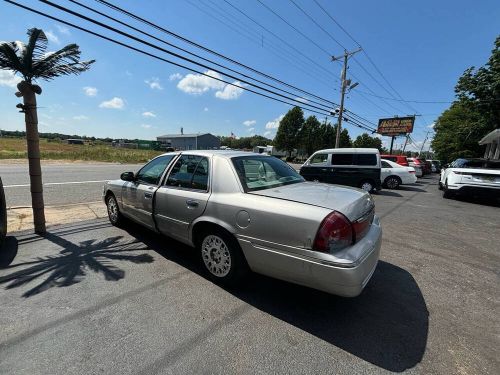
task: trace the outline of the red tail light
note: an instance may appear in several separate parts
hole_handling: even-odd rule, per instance
[[[372,209],[363,216],[354,222],[352,224],[355,236],[355,242],[359,241],[360,239],[364,237],[369,230],[374,217],[374,209]]]
[[[338,251],[350,245],[354,242],[354,231],[351,222],[341,213],[333,211],[323,220],[317,233],[313,245],[313,249],[317,251],[326,252],[331,252]]]

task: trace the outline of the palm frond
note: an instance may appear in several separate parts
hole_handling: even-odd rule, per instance
[[[21,72],[22,74],[23,66],[17,54],[19,50],[19,45],[15,42],[4,42],[0,44],[0,69],[7,69],[12,70],[15,72]]]
[[[33,62],[37,60],[42,57],[46,50],[48,44],[48,40],[43,30],[35,28],[31,28],[27,32],[29,39],[27,46],[21,58],[26,71],[31,71],[32,69]]]
[[[74,44],[70,44],[57,51],[47,54],[33,63],[33,72],[35,77],[49,80],[61,75],[78,74],[89,69],[91,64],[96,60],[84,61],[79,60],[81,52],[78,45]]]

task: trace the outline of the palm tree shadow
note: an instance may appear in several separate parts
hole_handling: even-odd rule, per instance
[[[137,240],[121,242],[122,236],[117,236],[98,241],[94,239],[84,241],[76,244],[52,233],[45,233],[44,238],[63,248],[57,255],[51,255],[27,262],[17,264],[8,268],[21,267],[26,267],[0,278],[0,284],[6,284],[6,289],[10,289],[23,286],[37,279],[44,279],[34,287],[24,293],[22,297],[30,297],[54,287],[65,287],[81,282],[89,270],[103,275],[106,281],[118,281],[124,277],[125,271],[114,265],[113,261],[129,261],[137,264],[144,263],[150,263],[154,261],[153,257],[148,254],[132,254],[139,250],[148,250],[147,246]]]

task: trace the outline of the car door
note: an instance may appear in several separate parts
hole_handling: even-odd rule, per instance
[[[313,181],[328,182],[331,167],[328,162],[329,158],[329,154],[326,152],[318,152],[312,156],[306,165],[301,168],[300,173],[306,180]]]
[[[381,163],[381,181],[384,182],[387,177],[392,173],[392,166],[388,163],[387,162],[382,160]]]
[[[354,153],[338,153],[334,152],[331,156],[331,166],[329,176],[327,182],[335,184],[345,185],[350,186],[358,186],[358,171],[357,167],[353,165],[354,163]]]
[[[209,158],[197,155],[182,154],[172,167],[164,183],[158,190],[156,194],[155,209],[155,217],[159,230],[163,233],[184,242],[189,242],[189,228],[192,222],[198,217],[202,215],[206,207],[210,194],[209,184],[210,168]]]
[[[161,178],[168,165],[176,155],[172,154],[170,155],[162,155],[152,160],[138,171],[133,182],[125,182],[122,188],[122,200],[124,213],[138,222],[152,229],[155,228],[153,217],[153,198]]]

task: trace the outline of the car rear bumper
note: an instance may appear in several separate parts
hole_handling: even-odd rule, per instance
[[[346,297],[354,297],[359,295],[367,284],[376,269],[380,253],[382,234],[379,220],[376,216],[370,229],[363,239],[351,247],[353,252],[361,256],[350,264],[340,264],[317,258],[307,257],[296,253],[284,251],[254,243],[251,239],[243,238],[238,239],[247,261],[252,271],[272,277],[324,291],[333,294]]]
[[[459,183],[457,184],[448,184],[448,190],[456,192],[460,194],[476,194],[493,195],[500,196],[500,185],[496,184],[463,184]]]

